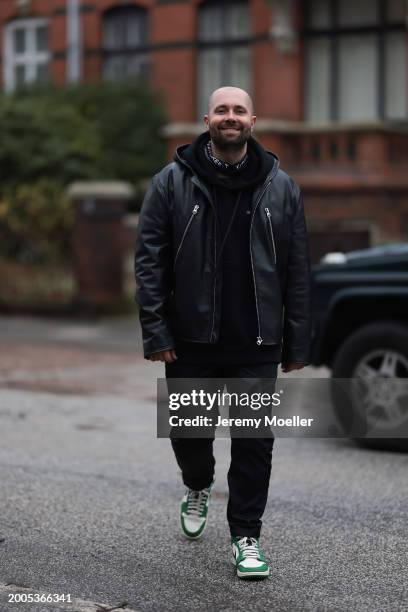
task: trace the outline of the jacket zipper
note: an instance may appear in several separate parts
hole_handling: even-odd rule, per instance
[[[261,329],[259,312],[257,292],[255,274],[254,269],[252,247],[252,243],[251,239],[252,233],[253,222],[255,215],[256,209],[258,205],[270,183],[272,179],[270,179],[265,185],[255,204],[250,226],[250,253],[251,265],[253,277],[255,298],[256,311],[257,315],[258,329],[258,335],[256,343],[259,347],[263,341],[261,334]]]
[[[271,214],[269,208],[265,208],[265,211],[268,219],[270,230],[272,241],[274,257],[275,266],[277,262],[275,245],[273,229],[271,219]]]
[[[174,262],[173,270],[175,269],[178,257],[184,241],[189,228],[195,215],[196,215],[199,209],[199,205],[197,204],[193,207],[191,215],[188,222],[186,226],[182,237],[178,248],[176,254]]]

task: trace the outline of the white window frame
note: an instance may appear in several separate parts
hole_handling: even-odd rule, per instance
[[[8,23],[5,28],[4,51],[4,63],[3,68],[4,86],[6,91],[12,91],[16,88],[15,71],[15,66],[26,66],[26,83],[33,83],[36,79],[36,70],[38,65],[48,64],[51,56],[50,51],[39,51],[36,47],[36,30],[41,27],[48,27],[48,20],[43,18],[30,18],[26,19],[18,19]],[[13,46],[14,36],[14,31],[21,29],[26,30],[26,49],[24,53],[16,53]]]

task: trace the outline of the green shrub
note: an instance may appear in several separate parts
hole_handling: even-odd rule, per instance
[[[100,175],[125,180],[137,185],[140,180],[151,176],[161,168],[165,162],[166,156],[165,142],[160,133],[166,121],[163,108],[156,97],[142,84],[131,82],[93,84],[64,90],[66,98],[89,124],[93,125],[99,137],[102,150],[99,160],[98,169]]]
[[[0,160],[12,159],[14,164],[0,177],[7,180],[5,173],[15,181],[36,178],[44,173],[65,184],[79,178],[104,178],[125,180],[137,185],[139,181],[151,176],[165,163],[166,155],[165,140],[159,135],[166,120],[163,109],[158,99],[142,83],[129,81],[116,83],[102,83],[73,86],[62,89],[41,89],[25,90],[2,98],[0,105]],[[21,150],[15,140],[23,138],[25,152]]]
[[[91,178],[97,176],[97,161],[101,147],[98,134],[77,111],[74,107],[67,104],[56,104],[46,97],[33,100],[29,98],[14,99],[7,96],[0,99],[0,189],[25,183],[33,182],[49,176],[55,181],[65,184],[78,178]]]
[[[143,85],[136,82],[84,84],[65,88],[27,89],[0,96],[0,257],[22,262],[39,263],[70,259],[70,245],[73,217],[72,207],[63,194],[68,183],[80,179],[117,179],[131,182],[139,194],[142,184],[165,164],[166,146],[160,134],[165,121],[165,116],[159,100]]]
[[[0,257],[6,259],[29,263],[62,263],[70,259],[72,230],[74,222],[74,213],[72,205],[66,197],[60,185],[47,179],[42,179],[34,184],[24,184],[5,190],[0,199]]]

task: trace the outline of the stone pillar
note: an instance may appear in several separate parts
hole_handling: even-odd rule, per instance
[[[126,248],[126,232],[123,221],[128,201],[134,197],[134,190],[128,183],[117,181],[102,181],[94,182],[83,181],[73,183],[69,186],[67,192],[75,208],[75,223],[73,235],[73,244],[74,264],[78,290],[78,306],[92,311],[107,307],[118,306],[123,300],[123,275],[124,255]]]

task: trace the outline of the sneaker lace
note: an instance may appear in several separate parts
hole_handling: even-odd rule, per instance
[[[245,558],[259,558],[259,545],[257,539],[252,537],[243,537],[238,540],[238,544],[242,553]]]
[[[187,513],[193,515],[201,516],[203,512],[210,492],[209,488],[198,491],[189,489],[187,497]]]

